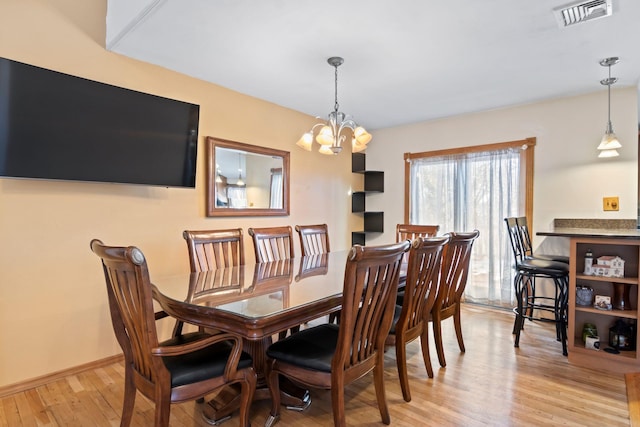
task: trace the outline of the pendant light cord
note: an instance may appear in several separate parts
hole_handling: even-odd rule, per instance
[[[338,94],[338,65],[334,65],[335,71],[335,98],[334,111],[337,113],[339,111]]]
[[[612,129],[610,115],[611,111],[611,107],[610,98],[611,100],[610,91],[612,82],[611,79],[611,64],[609,64],[608,67],[608,77],[607,81],[608,91],[608,129]]]

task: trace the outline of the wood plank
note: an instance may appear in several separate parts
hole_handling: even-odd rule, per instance
[[[629,373],[625,374],[626,389],[630,420],[630,425],[633,427],[640,427],[640,375],[639,371],[634,373]]]

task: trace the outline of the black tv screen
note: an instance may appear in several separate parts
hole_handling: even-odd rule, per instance
[[[199,109],[197,105],[143,93],[61,73],[6,59],[0,57],[0,176],[10,177],[126,183],[177,187],[195,187]]]

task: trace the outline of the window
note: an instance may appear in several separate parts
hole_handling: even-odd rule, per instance
[[[480,230],[480,237],[476,242],[472,253],[471,270],[465,293],[466,300],[500,306],[511,306],[514,300],[513,289],[513,258],[503,218],[510,216],[519,216],[522,211],[531,219],[533,155],[535,143],[535,137],[525,140],[448,150],[406,154],[405,179],[405,221],[414,224],[439,225],[441,234],[450,231],[470,231],[476,228]]]

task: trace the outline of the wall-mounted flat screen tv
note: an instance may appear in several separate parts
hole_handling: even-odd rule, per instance
[[[0,57],[0,176],[6,177],[90,181],[152,185],[172,187],[195,187],[199,110],[197,105],[122,88],[61,73],[6,59]]]

